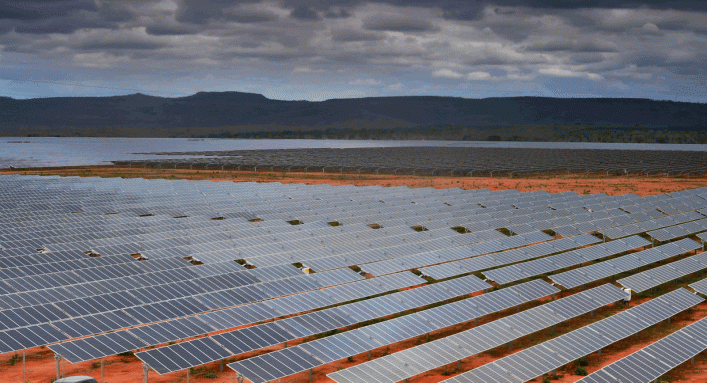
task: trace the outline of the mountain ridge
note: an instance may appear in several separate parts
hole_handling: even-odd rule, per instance
[[[521,125],[574,126],[658,127],[671,130],[705,130],[707,126],[707,104],[632,98],[561,98],[526,96],[473,99],[441,96],[395,96],[331,99],[323,101],[296,101],[274,100],[257,93],[231,92],[199,92],[192,95],[173,98],[136,94],[103,97],[62,97],[27,99],[0,98],[0,135],[14,135],[32,131],[47,134],[53,130],[72,130],[82,135],[103,134],[108,130],[117,136],[127,129],[143,129],[146,136],[181,129],[178,135],[184,135],[184,129],[191,130],[191,135],[199,135],[199,129],[209,130],[220,129],[235,132],[256,131],[311,130],[345,127],[354,129],[358,126],[377,129],[410,128],[428,126],[517,126]]]

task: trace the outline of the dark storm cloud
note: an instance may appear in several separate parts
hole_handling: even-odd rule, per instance
[[[298,6],[290,13],[290,17],[301,20],[318,20],[322,18],[319,15],[313,8],[305,6]]]
[[[146,32],[151,35],[160,36],[165,36],[190,35],[196,33],[201,29],[191,25],[181,24],[179,25],[154,25],[146,27]]]
[[[363,21],[363,26],[365,30],[380,31],[413,32],[426,32],[436,30],[436,27],[429,21],[421,18],[407,17],[402,15],[382,14],[377,14],[368,18]]]
[[[97,6],[93,1],[85,0],[18,0],[20,1],[9,0],[0,2],[0,19],[28,21],[62,17],[81,10],[92,11],[97,11]]]
[[[158,49],[167,46],[167,44],[156,42],[144,41],[140,41],[133,39],[126,38],[125,40],[109,41],[102,41],[98,40],[85,42],[77,45],[76,47],[81,50],[88,51],[102,51],[125,50],[149,50]]]
[[[183,0],[180,4],[176,19],[182,22],[200,24],[204,24],[211,20],[221,20],[227,18],[228,13],[226,10],[230,7],[237,6],[243,4],[256,3],[260,0]]]
[[[332,32],[332,37],[334,41],[341,42],[347,42],[370,41],[376,41],[385,38],[385,35],[379,32],[358,30],[359,29],[333,29]]]
[[[672,78],[705,74],[707,43],[707,1],[529,0],[121,0],[0,0],[0,51],[21,52],[46,60],[49,69],[52,59],[73,62],[80,68],[129,68],[131,77],[145,79],[146,68],[161,69],[165,79],[176,66],[189,67],[197,77],[211,75],[211,70],[223,70],[236,76],[269,77],[272,82],[295,87],[297,83],[287,82],[296,77],[306,83],[306,76],[314,76],[323,83],[379,84],[379,90],[392,86],[412,92],[416,82],[429,89],[455,82],[493,81],[498,84],[552,78],[596,82]]]
[[[615,44],[608,42],[604,42],[588,40],[584,41],[556,39],[552,41],[540,43],[535,43],[530,45],[525,48],[529,51],[552,52],[562,51],[581,52],[616,52],[618,48]]]
[[[324,15],[328,18],[347,18],[351,16],[351,12],[350,14],[346,9],[340,9],[335,11],[331,10],[327,11]]]

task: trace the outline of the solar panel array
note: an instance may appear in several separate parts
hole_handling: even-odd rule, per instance
[[[450,383],[466,383],[477,382],[484,383],[493,381],[501,383],[519,383],[526,382],[627,337],[698,304],[705,300],[683,289],[679,289],[571,332],[497,360],[444,381]]]
[[[657,262],[671,258],[675,256],[699,249],[701,246],[696,242],[688,238],[651,248],[594,264],[553,275],[549,277],[552,281],[567,288],[572,288],[605,278]]]
[[[707,279],[704,279],[697,282],[695,282],[689,285],[689,287],[702,294],[703,294],[707,295]]]
[[[131,344],[140,344],[140,348],[157,345],[225,329],[248,325],[294,313],[301,312],[332,305],[423,283],[422,279],[410,273],[401,273],[370,280],[363,280],[295,295],[283,297],[201,314],[197,314],[192,317],[183,318],[150,324],[118,332],[121,337],[132,340]],[[103,334],[56,345],[49,345],[50,349],[73,363],[81,361],[94,359],[115,354],[112,349],[106,354],[106,350],[96,346],[103,338]],[[79,356],[71,349],[80,349],[84,351]],[[208,308],[216,310],[223,307],[214,304]],[[189,324],[188,331],[183,329],[183,323]],[[136,348],[127,348],[116,353],[133,350]]]
[[[382,275],[448,261],[470,257],[474,255],[495,252],[514,248],[552,239],[552,237],[542,232],[532,232],[525,234],[517,235],[510,237],[503,238],[474,245],[451,249],[447,251],[436,251],[410,256],[398,258],[391,260],[360,265],[362,270],[376,276]]]
[[[17,351],[32,347],[54,343],[58,340],[65,340],[108,332],[144,324],[192,315],[216,309],[254,301],[262,300],[286,294],[277,290],[261,290],[269,282],[242,286],[242,288],[226,288],[220,292],[190,296],[186,289],[181,290],[186,295],[161,301],[145,303],[133,295],[125,293],[117,293],[98,296],[90,300],[82,299],[19,309],[0,311],[3,325],[13,327],[0,332],[0,352]],[[321,281],[327,281],[325,286],[359,280],[360,276],[348,270],[333,271],[331,276],[319,275]],[[323,286],[311,276],[303,275],[299,277],[290,278],[290,281],[300,281],[312,277],[308,284],[302,283],[299,287],[309,289]],[[43,333],[47,331],[47,325],[59,330],[63,336],[58,336],[59,332],[54,332],[52,336],[36,336],[37,331]],[[187,280],[180,282],[187,284]]]
[[[577,381],[579,383],[607,383],[624,382],[628,383],[639,382],[651,382],[698,354],[707,349],[707,317],[689,325],[611,364],[600,369]]]
[[[45,344],[70,361],[88,360],[320,309],[324,310],[150,350],[155,366],[165,372],[196,365],[292,339],[434,303],[471,290],[472,276],[333,308],[327,307],[423,283],[421,278],[400,271],[447,262],[439,268],[454,264],[496,267],[585,246],[589,249],[626,246],[630,238],[597,246],[598,238],[584,233],[651,220],[667,225],[682,224],[687,229],[697,228],[690,221],[705,217],[691,210],[707,206],[707,188],[655,196],[531,192],[366,186],[286,185],[275,183],[143,180],[5,175],[0,176],[0,354]],[[459,323],[558,291],[541,281],[535,281],[319,340],[288,351],[309,354],[308,366],[361,349],[370,350],[420,333]],[[369,280],[346,267],[356,265],[376,276]],[[292,264],[300,262],[317,272],[308,276]],[[539,230],[552,230],[570,238],[554,239]],[[280,365],[277,375],[289,371]],[[505,236],[503,228],[517,235]],[[573,253],[579,249],[540,260]]]
[[[372,319],[398,313],[421,306],[438,302],[490,288],[491,286],[473,275],[462,279],[427,286],[348,304],[242,329],[220,333],[211,337],[214,343],[214,347],[221,346],[233,355],[237,355],[320,333],[344,327]],[[195,357],[186,352],[189,341],[169,346],[137,353],[136,356],[145,362],[156,371],[161,374],[199,365],[204,363],[204,359]],[[362,312],[369,313],[365,319],[354,314]]]
[[[704,218],[703,214],[693,211],[686,212],[674,215],[662,217],[633,224],[610,228],[608,229],[599,231],[600,233],[608,238],[615,239],[629,236],[641,233],[660,229]]]
[[[699,219],[701,220],[692,221],[681,224],[647,232],[649,236],[660,242],[663,242],[690,235],[702,231],[707,230],[707,219]]]
[[[545,282],[538,280],[515,286],[389,320],[302,344],[296,346],[229,364],[228,366],[254,383],[259,383],[284,377],[344,358],[418,336],[438,329],[447,327],[543,297],[559,291]],[[362,321],[372,317],[368,312],[350,312]]]
[[[329,374],[330,378],[341,383],[348,383],[370,381],[394,383],[488,350],[535,332],[625,298],[626,293],[614,285],[607,284],[588,290],[503,318],[482,325],[453,335],[404,350],[362,364]]]
[[[552,241],[515,249],[452,262],[421,268],[419,272],[437,279],[441,279],[466,273],[478,271],[506,264],[519,262],[534,258],[540,257],[574,248],[588,245],[600,242],[600,240],[594,236],[587,234],[580,236],[560,239]]]
[[[500,284],[504,284],[530,277],[556,271],[566,268],[606,257],[616,255],[634,249],[650,245],[650,242],[638,236],[634,236],[617,240],[564,253],[552,256],[483,272],[486,277]]]
[[[407,174],[448,174],[460,176],[479,175],[516,175],[551,171],[570,172],[594,172],[618,174],[646,174],[665,173],[704,174],[705,153],[700,151],[595,150],[589,149],[490,148],[474,147],[427,147],[348,148],[324,148],[260,150],[210,151],[154,153],[154,159],[135,161],[113,161],[117,165],[135,167],[139,166],[212,169],[223,168],[244,170],[287,171],[345,172]],[[168,155],[177,156],[198,155],[206,158],[163,158]]]
[[[617,280],[623,286],[629,288],[635,292],[641,292],[671,281],[675,281],[679,278],[699,271],[707,268],[707,253],[701,253],[696,255],[651,269]]]

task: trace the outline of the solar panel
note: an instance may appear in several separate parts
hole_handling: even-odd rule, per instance
[[[698,249],[700,245],[689,238],[619,257],[609,260],[550,276],[550,280],[567,288],[571,288],[634,269],[656,262]]]
[[[408,310],[417,307],[445,300],[491,287],[474,276],[469,276],[457,281],[452,281],[426,286],[416,289],[403,291],[393,294],[314,312],[251,327],[217,334],[212,337],[216,342],[226,348],[231,354],[236,355],[282,343],[288,341],[320,333],[376,318]],[[170,346],[146,351],[136,354],[141,360],[143,354],[153,354],[166,353]],[[156,370],[160,375],[173,370]],[[193,360],[195,366],[203,363]]]
[[[576,250],[552,256],[531,261],[487,271],[483,273],[487,278],[502,284],[508,283],[541,274],[552,272],[572,266],[625,252],[640,247],[650,246],[650,242],[640,237],[636,236],[621,239]]]
[[[443,382],[456,383],[488,382],[491,377],[496,377],[504,382],[526,382],[586,355],[643,330],[682,311],[694,306],[704,300],[684,289],[679,289],[571,332],[513,354],[459,375]],[[530,359],[534,363],[526,363]]]
[[[630,381],[651,382],[698,354],[707,349],[707,319],[702,319],[683,328],[611,364],[600,369],[577,381],[579,383],[614,383],[618,381],[628,382]]]
[[[317,340],[290,348],[306,353],[318,362],[307,368],[324,364],[386,345],[391,344],[455,324],[460,323],[555,293],[558,290],[542,281],[537,280],[430,309],[422,311]],[[278,351],[229,364],[228,366],[255,383],[264,382],[266,377],[270,380],[287,376],[306,369],[294,370],[277,361],[283,352]],[[357,313],[365,318],[366,313],[353,309],[350,314]],[[267,376],[261,373],[267,371]]]
[[[694,273],[707,268],[707,253],[701,253],[694,256],[690,257],[639,273],[617,280],[622,286],[630,288],[634,292],[641,292],[668,282],[676,280],[681,277]]]
[[[417,346],[328,375],[332,379],[338,382],[358,382],[365,377],[374,381],[391,383],[408,378],[502,345],[506,343],[598,308],[624,298],[627,294],[613,285],[607,284],[547,303],[525,311],[481,325],[454,335]],[[397,366],[410,366],[396,371],[395,378],[391,379],[390,365]]]

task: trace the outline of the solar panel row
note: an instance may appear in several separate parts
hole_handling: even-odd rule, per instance
[[[528,381],[636,333],[673,316],[705,300],[683,289],[679,289],[571,332],[516,353],[444,381],[450,383],[464,383],[479,382],[520,383]]]
[[[414,308],[465,295],[492,287],[476,277],[472,276],[457,280],[436,284],[383,296],[281,320],[233,331],[220,333],[211,337],[217,344],[222,346],[232,354],[236,355],[297,339],[351,325],[364,321],[358,313],[364,312],[368,314],[365,320],[368,320],[402,312]],[[137,357],[144,361],[159,373],[162,374],[202,364],[200,360],[190,359],[188,355],[180,355],[183,359],[191,364],[187,366],[181,363],[165,363],[171,353],[182,354],[184,343],[136,353]]]
[[[569,267],[596,260],[602,258],[619,254],[634,249],[650,245],[650,242],[638,236],[634,236],[576,250],[552,256],[487,271],[483,273],[487,278],[495,281],[500,284],[504,284],[530,277],[556,271]]]
[[[656,247],[586,266],[550,276],[550,280],[567,288],[572,288],[631,270],[680,255],[701,248],[698,243],[690,239],[684,239],[679,241],[670,243]]]
[[[633,291],[638,293],[671,281],[675,281],[679,278],[699,271],[707,268],[707,253],[701,253],[690,257],[655,268],[651,269],[617,280],[622,286],[630,288]]]
[[[382,383],[392,383],[407,379],[425,372],[491,349],[532,333],[625,298],[626,293],[614,285],[606,284],[503,318],[488,323],[453,335],[388,355],[372,361],[329,374],[328,376],[339,383],[348,383],[368,381],[374,381]]]
[[[657,341],[607,366],[600,369],[577,381],[579,383],[607,383],[624,382],[628,383],[649,382],[656,380],[663,375],[691,358],[707,349],[707,318],[691,324]]]
[[[594,244],[600,242],[598,238],[588,234],[580,236],[555,240],[534,245],[472,258],[419,269],[423,274],[428,275],[436,279],[440,279],[469,272],[473,272],[499,266],[506,264],[520,262],[526,260],[564,251],[574,248]]]
[[[542,281],[537,280],[474,297],[349,331],[281,350],[229,364],[228,366],[244,376],[253,383],[259,383],[284,377],[328,363],[417,336],[442,328],[465,322],[491,313],[496,312],[553,294],[559,290]],[[372,317],[368,312],[351,312],[362,321]],[[292,363],[293,359],[299,362]]]
[[[290,296],[268,300],[222,310],[200,314],[190,317],[155,323],[120,331],[125,339],[139,338],[142,342],[142,347],[153,346],[229,328],[244,326],[287,315],[382,293],[396,289],[420,284],[425,281],[410,273],[401,273],[371,280],[364,280]],[[113,355],[114,353],[104,354],[98,353],[102,348],[94,346],[96,342],[100,342],[102,335],[90,338],[85,338],[48,347],[73,363]],[[70,344],[86,350],[82,355],[91,359],[76,359],[76,354],[66,351]],[[185,320],[190,324],[188,331],[173,328],[179,327]],[[209,306],[209,309],[219,310],[220,306]],[[129,348],[118,352],[130,351],[137,348]]]

